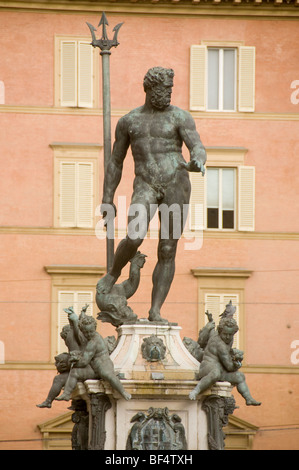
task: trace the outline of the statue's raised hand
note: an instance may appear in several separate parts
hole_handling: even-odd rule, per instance
[[[104,225],[107,226],[107,223],[111,220],[113,220],[116,216],[117,211],[116,207],[114,203],[105,203],[103,202],[100,207],[100,212],[105,220],[105,221]]]

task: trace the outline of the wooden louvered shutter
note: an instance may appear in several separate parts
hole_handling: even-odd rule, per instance
[[[67,163],[69,162],[60,162],[60,182],[59,203],[60,209],[59,213],[60,221],[60,226],[65,227],[76,227],[76,162]]]
[[[83,163],[79,162],[77,166],[77,189],[76,193],[77,197],[77,227],[93,227],[93,206],[94,208],[93,199],[93,163]]]
[[[205,214],[206,210],[205,195],[205,185],[206,177],[199,173],[191,172],[189,173],[191,185],[190,209],[189,213],[190,227],[191,230],[203,230],[206,225],[206,218]]]
[[[73,107],[77,106],[77,45],[75,41],[62,41],[61,44],[61,106],[66,106]]]
[[[196,45],[191,46],[190,69],[190,110],[199,111],[204,111],[206,106],[206,64],[207,50],[206,46]]]
[[[241,231],[254,231],[255,227],[255,167],[249,166],[240,166],[238,169],[238,229]]]
[[[219,316],[221,312],[220,309],[221,298],[220,294],[206,294],[205,299],[205,312],[208,311],[213,317],[213,319],[217,325],[219,320]],[[206,323],[208,320],[206,317],[205,319]]]
[[[255,108],[255,47],[247,47],[243,46],[239,48],[239,112],[254,112]]]
[[[85,291],[87,292],[77,292],[77,295],[76,304],[74,308],[75,311],[78,316],[80,315],[82,307],[83,307],[87,304],[89,305],[88,310],[87,308],[86,314],[90,316],[93,315],[93,293],[89,291]]]
[[[90,44],[86,42],[79,42],[78,45],[78,106],[91,108],[93,105],[93,49]]]

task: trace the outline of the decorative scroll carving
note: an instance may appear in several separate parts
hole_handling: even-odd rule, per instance
[[[72,416],[72,420],[74,424],[72,432],[72,450],[88,450],[88,443],[89,421],[89,414],[87,408],[86,402],[83,400],[73,400],[70,408],[75,411]]]
[[[216,395],[210,395],[204,400],[203,404],[202,409],[206,412],[208,421],[208,444],[209,450],[224,450],[225,446],[225,434],[222,429],[228,424],[228,416],[233,413],[236,407],[234,397],[220,397]]]
[[[106,438],[105,422],[106,412],[111,408],[111,404],[109,399],[107,395],[103,393],[94,393],[89,395],[90,399],[91,417],[92,421],[91,426],[91,436],[89,450],[104,450]]]

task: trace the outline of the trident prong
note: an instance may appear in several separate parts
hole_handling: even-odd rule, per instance
[[[87,22],[86,24],[87,24],[91,32],[92,37],[92,41],[91,46],[92,44],[95,48],[96,46],[96,42],[97,42],[95,34],[96,28],[94,28],[94,26]]]
[[[87,24],[91,32],[92,38],[91,46],[95,47],[99,47],[102,51],[108,51],[113,47],[117,47],[119,44],[118,39],[117,41],[118,32],[123,23],[119,23],[113,28],[114,34],[113,40],[109,40],[108,38],[106,26],[110,25],[109,24],[105,13],[103,11],[101,19],[98,25],[99,26],[103,25],[102,26],[102,35],[101,39],[96,39],[95,33],[96,29],[94,26],[87,22],[86,24]]]

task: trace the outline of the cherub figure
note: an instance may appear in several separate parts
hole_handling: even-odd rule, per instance
[[[37,407],[42,408],[51,408],[54,400],[60,393],[67,380],[70,368],[69,355],[68,353],[63,353],[55,356],[55,364],[57,371],[58,375],[54,376],[53,382],[47,397],[45,401],[40,404],[36,405]]]
[[[70,355],[70,361],[72,365],[64,390],[63,394],[55,399],[69,401],[78,381],[83,381],[90,379],[101,379],[105,380],[127,400],[131,399],[131,395],[125,391],[121,383],[114,370],[114,366],[109,354],[105,341],[100,334],[96,331],[97,323],[95,319],[91,316],[86,316],[79,321],[79,327],[87,341],[83,351],[73,351]]]
[[[72,306],[64,310],[68,315],[69,324],[64,326],[60,334],[61,337],[64,341],[68,349],[68,353],[63,353],[55,356],[55,365],[58,373],[53,380],[53,382],[47,397],[45,401],[35,406],[41,408],[51,408],[54,400],[60,393],[63,387],[65,386],[71,366],[70,359],[70,353],[73,351],[79,351],[83,348],[87,341],[83,334],[79,331],[78,324],[79,320],[86,316],[86,312],[88,305],[86,304],[82,309],[79,318],[75,313]]]
[[[236,322],[231,315],[223,315],[216,330],[209,327],[209,334],[202,361],[200,365],[199,376],[199,382],[189,396],[190,400],[195,400],[198,394],[202,393],[208,389],[218,381],[227,381],[236,386],[238,391],[245,400],[247,405],[258,406],[262,404],[252,398],[248,387],[246,383],[244,374],[237,370],[241,367],[243,358],[243,352],[236,349],[232,349],[233,339],[239,328]]]

